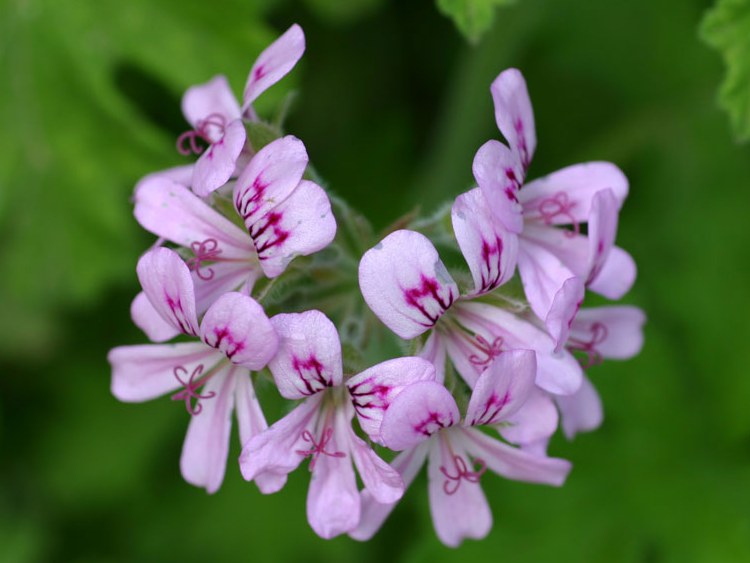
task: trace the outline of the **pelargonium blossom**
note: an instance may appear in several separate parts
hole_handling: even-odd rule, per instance
[[[143,227],[162,238],[186,249],[192,256],[187,259],[196,291],[197,311],[201,315],[219,296],[228,291],[239,290],[249,294],[255,282],[263,275],[272,278],[280,276],[295,256],[313,254],[326,246],[335,238],[336,224],[327,195],[320,186],[302,178],[309,160],[303,142],[293,136],[287,136],[270,142],[251,159],[234,186],[235,207],[246,227],[245,231],[194,194],[183,185],[164,176],[155,176],[141,182],[135,193],[135,217]],[[167,340],[175,335],[174,328],[164,323],[144,295],[140,294],[134,301],[131,311],[134,321],[154,341]]]
[[[243,443],[267,427],[250,378],[250,372],[262,369],[275,354],[278,347],[278,338],[262,307],[248,295],[232,292],[224,294],[209,307],[199,325],[196,310],[195,292],[188,267],[176,253],[166,248],[156,248],[145,254],[138,262],[137,271],[145,295],[164,322],[182,334],[199,338],[198,342],[182,342],[171,344],[153,344],[117,347],[110,351],[108,359],[112,366],[112,392],[119,400],[127,402],[143,402],[173,391],[172,400],[183,401],[191,417],[180,460],[181,471],[185,480],[212,493],[218,490],[223,480],[228,452],[232,410],[236,408],[240,437]]]
[[[495,140],[488,141],[477,151],[473,166],[474,176],[494,216],[505,228],[519,236],[518,268],[529,303],[536,314],[545,321],[564,298],[560,293],[565,283],[574,277],[593,291],[612,299],[618,299],[630,289],[635,278],[635,265],[630,255],[614,244],[617,227],[618,212],[628,192],[628,181],[616,165],[605,162],[592,162],[570,166],[524,185],[527,172],[536,147],[536,135],[533,111],[524,78],[517,69],[508,69],[500,74],[491,86],[497,124],[509,146]],[[566,330],[553,319],[546,325],[560,346],[566,339]],[[581,225],[588,222],[588,235],[581,234]]]
[[[565,350],[556,350],[555,342],[548,334],[510,312],[493,305],[477,301],[477,297],[493,291],[512,276],[515,257],[514,239],[500,226],[492,222],[480,191],[475,189],[457,198],[452,214],[455,233],[474,280],[475,289],[462,295],[429,239],[414,231],[400,230],[390,234],[362,257],[359,270],[360,287],[366,303],[379,319],[401,338],[411,339],[430,331],[420,355],[435,363],[441,382],[446,353],[469,386],[473,386],[484,369],[503,351],[515,349],[533,349],[537,354],[537,385],[554,394],[573,394],[581,384],[582,370],[572,355]],[[560,322],[568,322],[582,297],[575,285],[568,293],[567,307],[560,311]]]
[[[310,458],[311,481],[307,501],[307,516],[313,530],[322,537],[329,538],[354,530],[360,521],[360,499],[352,463],[356,467],[365,488],[378,502],[393,503],[403,494],[403,482],[399,474],[378,456],[352,429],[351,423],[356,411],[364,430],[379,429],[383,414],[409,383],[435,379],[434,369],[430,363],[418,358],[400,358],[380,363],[344,382],[340,341],[334,325],[323,313],[314,310],[298,314],[281,314],[270,319],[280,338],[279,352],[268,365],[281,395],[288,399],[304,401],[290,413],[245,443],[240,460],[241,473],[248,480],[255,480],[262,492],[273,493],[282,487],[287,474],[297,468],[306,458]]]
[[[453,396],[445,387],[436,382],[425,381],[408,386],[391,403],[382,418],[381,433],[384,443],[393,450],[403,451],[393,462],[409,487],[425,460],[429,458],[428,467],[430,509],[434,526],[439,539],[448,546],[458,546],[464,538],[481,539],[488,534],[492,524],[492,514],[479,482],[487,468],[509,479],[560,486],[572,467],[568,461],[532,453],[513,447],[482,432],[478,427],[487,426],[503,431],[502,425],[511,422],[535,389],[536,355],[530,350],[507,351],[493,361],[477,380],[463,422]],[[394,503],[382,503],[366,490],[362,494],[364,510],[359,526],[350,535],[356,539],[369,539],[380,527],[394,507]]]
[[[177,142],[178,150],[184,154],[196,153],[200,155],[193,168],[191,186],[195,193],[204,197],[224,185],[234,174],[241,155],[246,149],[246,133],[243,119],[258,120],[252,105],[259,95],[282,78],[293,68],[304,53],[305,45],[304,33],[298,25],[294,24],[281,36],[262,52],[253,65],[247,79],[243,94],[242,107],[236,100],[225,77],[221,75],[216,76],[206,83],[189,88],[182,98],[182,112],[193,129],[180,136]],[[205,152],[199,141],[209,144]]]

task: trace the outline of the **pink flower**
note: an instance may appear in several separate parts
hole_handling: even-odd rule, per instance
[[[474,279],[474,290],[462,296],[431,242],[424,236],[414,231],[402,230],[392,233],[363,255],[359,269],[360,288],[367,304],[379,319],[401,338],[410,339],[430,331],[420,355],[435,364],[441,382],[446,353],[462,377],[472,387],[492,360],[507,350],[530,349],[537,353],[536,384],[554,394],[573,394],[581,384],[582,371],[572,355],[564,349],[558,350],[548,334],[510,312],[488,303],[477,301],[477,297],[491,291],[512,276],[515,250],[514,238],[491,220],[486,206],[481,205],[481,194],[477,189],[458,197],[453,208],[454,231]],[[575,311],[581,296],[576,291],[569,291],[567,309]],[[566,321],[571,315],[561,315]]]
[[[559,322],[560,301],[568,298],[560,293],[571,278],[576,278],[590,289],[612,299],[618,299],[630,289],[636,276],[635,264],[627,253],[614,245],[619,210],[628,192],[628,182],[622,172],[612,163],[594,162],[571,166],[524,185],[526,174],[536,146],[534,116],[523,75],[516,69],[508,69],[498,76],[491,87],[498,127],[509,143],[509,147],[495,140],[487,141],[476,154],[473,167],[475,178],[494,216],[505,228],[519,236],[518,268],[530,306],[544,322],[560,347],[567,339],[567,326]],[[579,227],[588,221],[588,235],[581,234]],[[569,224],[571,229],[555,228]]]
[[[143,402],[173,391],[172,399],[182,401],[192,416],[183,447],[180,465],[185,480],[212,493],[218,490],[223,480],[228,452],[232,410],[236,407],[241,441],[246,441],[267,427],[250,378],[250,372],[262,369],[278,350],[278,337],[260,305],[249,296],[238,293],[226,293],[208,308],[199,325],[196,310],[195,292],[189,269],[176,253],[166,248],[158,248],[148,252],[139,260],[137,271],[145,296],[166,325],[183,334],[200,338],[197,342],[124,346],[112,349],[107,357],[112,366],[112,392],[119,400],[127,402]]]
[[[491,511],[479,483],[487,468],[509,479],[560,486],[571,469],[570,462],[523,451],[491,437],[475,427],[489,425],[503,431],[498,425],[512,424],[508,428],[517,428],[514,419],[522,410],[535,389],[535,354],[527,349],[505,352],[491,363],[476,382],[463,423],[455,401],[446,388],[436,382],[426,381],[412,384],[401,392],[391,403],[382,420],[381,431],[385,444],[391,449],[404,451],[393,462],[409,487],[423,463],[428,458],[429,499],[432,518],[438,538],[448,546],[457,547],[464,538],[481,539],[488,534],[492,524]],[[349,535],[360,540],[369,539],[380,527],[394,507],[396,503],[382,503],[366,490],[362,492],[363,514],[359,526]],[[525,431],[515,429],[518,435]]]
[[[335,328],[328,318],[317,310],[298,314],[281,314],[270,319],[280,338],[279,351],[269,365],[281,395],[288,399],[303,401],[299,406],[264,432],[250,439],[244,446],[240,461],[243,476],[249,481],[255,479],[262,492],[271,494],[281,488],[288,474],[307,458],[312,475],[307,502],[308,519],[314,531],[322,537],[329,538],[351,531],[358,525],[360,517],[360,499],[352,463],[356,467],[366,490],[380,502],[393,503],[403,494],[403,483],[399,474],[381,459],[352,430],[351,421],[356,411],[365,430],[378,437],[382,418],[390,403],[403,392],[404,387],[414,382],[435,379],[434,368],[421,358],[400,358],[379,364],[344,382],[340,342]],[[275,486],[270,486],[260,478],[271,475],[276,478]]]
[[[286,136],[267,145],[253,157],[236,182],[234,194],[236,209],[241,214],[247,230],[243,230],[181,184],[162,175],[151,177],[141,182],[136,191],[135,217],[144,228],[185,249],[191,256],[187,261],[196,291],[197,314],[201,314],[217,299],[227,291],[239,290],[249,294],[256,280],[263,275],[271,278],[279,276],[295,256],[318,252],[332,241],[336,232],[336,224],[326,192],[315,183],[301,179],[309,160],[304,145],[297,137]],[[134,301],[131,311],[134,321],[154,341],[167,340],[176,334],[174,328],[165,322],[141,293]]]
[[[209,82],[189,88],[182,98],[182,111],[193,129],[181,135],[177,142],[178,150],[184,154],[200,154],[193,170],[191,185],[195,193],[203,198],[225,184],[235,173],[236,165],[245,146],[246,134],[242,119],[258,120],[251,105],[259,95],[286,75],[297,63],[305,50],[305,38],[302,30],[296,23],[260,54],[249,74],[244,91],[241,107],[233,96],[226,77],[220,75],[212,78]],[[199,141],[207,143],[209,147],[204,151]]]

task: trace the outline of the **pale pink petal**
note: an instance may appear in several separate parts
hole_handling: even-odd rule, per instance
[[[611,189],[615,195],[618,209],[621,207],[628,193],[628,181],[620,169],[613,164],[606,162],[591,162],[570,166],[526,184],[519,194],[519,199],[523,205],[523,212],[526,220],[538,220],[557,225],[583,223],[589,220],[593,197],[600,190]]]
[[[181,370],[175,375],[175,368],[184,368],[185,373],[192,374],[198,367],[204,373],[221,360],[221,356],[201,342],[189,342],[173,344],[153,344],[116,347],[108,353],[108,360],[112,366],[112,376],[111,391],[117,399],[127,402],[139,402],[149,400],[174,390],[182,386],[180,379]]]
[[[430,362],[435,367],[435,382],[443,383],[445,379],[445,371],[446,351],[442,336],[436,332],[431,332],[418,354],[418,356]]]
[[[511,148],[523,164],[524,170],[528,169],[536,147],[536,137],[534,116],[525,81],[519,70],[512,68],[501,72],[491,85],[491,91],[494,103],[496,121],[499,129],[508,142]]]
[[[281,274],[294,257],[301,255],[306,256],[324,248],[334,239],[336,232],[336,222],[331,210],[331,204],[324,190],[313,182],[303,180],[295,189],[290,196],[249,227],[249,233],[254,242],[261,265],[266,276],[272,278]]]
[[[559,352],[567,340],[570,328],[584,298],[585,290],[581,279],[576,276],[565,281],[560,289],[554,296],[550,310],[544,320],[547,331],[556,343],[555,352]]]
[[[475,285],[474,295],[478,295],[486,293],[503,284],[514,275],[518,249],[518,237],[504,228],[491,215],[486,199],[480,189],[474,189],[457,197],[452,208],[452,224],[458,244],[469,266]]]
[[[216,262],[208,264],[203,264],[193,270],[192,274],[195,290],[197,311],[199,315],[203,313],[224,294],[233,291],[237,291],[249,295],[255,282],[262,274],[257,262],[247,261],[231,261],[227,262]]]
[[[365,488],[360,494],[361,504],[361,515],[359,523],[356,529],[348,534],[355,540],[364,541],[371,539],[380,528],[397,504],[397,502],[389,503],[380,503],[375,500],[369,490]],[[409,449],[397,455],[391,463],[392,467],[401,475],[406,489],[412,483],[425,461],[429,448],[430,442],[425,442],[414,448]]]
[[[217,75],[206,83],[190,87],[183,96],[181,105],[183,113],[187,121],[196,129],[200,129],[200,122],[214,115],[220,115],[226,123],[241,118],[240,108],[225,76]]]
[[[311,444],[304,440],[305,432],[314,429],[315,422],[319,412],[322,396],[318,395],[305,400],[291,412],[266,430],[255,436],[245,443],[239,461],[242,475],[247,481],[251,481],[261,474],[268,473],[279,476],[286,475],[298,467],[301,462],[307,457],[304,452],[310,448]],[[275,492],[279,489],[267,490],[261,487],[261,491],[266,494]]]
[[[134,189],[134,194],[137,194],[141,186],[158,178],[175,182],[183,186],[188,188],[191,186],[193,174],[194,164],[189,164],[170,168],[152,173],[145,176],[137,183]]]
[[[602,307],[582,309],[578,314],[571,328],[569,344],[571,348],[590,348],[602,357],[616,359],[627,359],[639,354],[643,344],[643,326],[646,320],[645,315],[641,309],[631,306],[607,306]]]
[[[243,366],[255,371],[262,369],[276,353],[280,342],[275,331],[263,309],[252,297],[232,291],[222,296],[207,310],[201,325],[201,337],[206,344],[220,351],[235,364]]]
[[[488,204],[490,210],[506,229],[513,233],[521,233],[523,229],[523,209],[519,201],[519,190],[523,182],[523,168],[517,157],[503,144],[495,140],[490,140],[480,147],[473,160],[473,175]]]
[[[164,320],[172,325],[182,333],[192,335],[198,335],[198,325],[196,313],[196,305],[193,282],[188,267],[174,251],[164,248],[155,248],[143,255],[137,265],[137,274],[142,287],[151,304]]]
[[[184,479],[191,484],[205,488],[209,494],[216,492],[224,479],[231,427],[231,416],[234,402],[235,374],[238,368],[228,366],[215,374],[201,390],[201,395],[212,396],[201,401],[201,409],[199,413],[192,416],[184,442],[180,463],[181,471]]]
[[[454,368],[471,389],[473,388],[477,380],[486,367],[501,350],[498,346],[494,346],[492,337],[487,341],[477,341],[471,335],[459,330],[447,332],[443,338],[448,356]]]
[[[309,159],[304,144],[296,137],[289,135],[273,141],[258,151],[240,175],[236,183],[233,196],[236,209],[242,218],[247,229],[252,230],[254,225],[272,209],[287,198],[300,183]]]
[[[363,484],[377,502],[384,503],[395,503],[401,498],[404,492],[404,482],[398,472],[384,461],[361,439],[349,428],[348,430],[352,457]]]
[[[498,427],[498,430],[504,439],[514,444],[525,446],[543,445],[545,447],[548,440],[554,433],[558,424],[558,413],[554,403],[548,394],[538,388],[534,388],[524,404],[520,409],[505,421],[509,424]]]
[[[478,479],[470,480],[461,478],[457,458],[467,465],[472,462],[463,448],[463,440],[450,440],[442,437],[432,441],[428,466],[430,511],[437,536],[446,546],[457,547],[465,538],[482,539],[488,534],[492,526],[492,514]],[[449,478],[459,476],[457,480]]]
[[[171,339],[181,333],[170,323],[166,322],[159,312],[153,307],[144,292],[139,292],[133,301],[130,310],[132,320],[147,336],[153,342],[163,342]]]
[[[245,144],[246,136],[245,126],[242,121],[238,119],[227,124],[222,137],[208,147],[201,155],[195,163],[192,185],[192,189],[198,196],[205,197],[228,182],[235,170],[236,163]]]
[[[567,460],[534,455],[530,453],[503,443],[473,428],[465,428],[464,433],[464,445],[469,454],[477,460],[481,460],[494,472],[508,479],[559,486],[563,484],[572,466]]]
[[[350,430],[350,424],[344,411],[338,410],[330,439],[324,448],[335,455],[319,455],[312,470],[311,480],[307,498],[307,517],[312,528],[321,538],[328,539],[355,529],[360,519],[360,502],[352,460],[346,454],[347,434]]]
[[[603,409],[600,396],[588,378],[584,377],[581,386],[575,394],[568,396],[554,396],[561,414],[563,431],[568,439],[572,439],[577,433],[594,430],[600,426],[603,420]]]
[[[466,414],[464,425],[469,426],[494,424],[506,420],[522,407],[534,388],[536,373],[537,369],[535,352],[531,350],[509,350],[502,353],[489,364],[477,381],[470,399]]]
[[[450,427],[458,423],[461,418],[455,400],[447,389],[439,383],[428,381],[420,381],[405,388],[393,401],[384,416],[381,428],[381,434],[384,444],[390,449],[397,451],[403,450],[417,445],[442,429]]]
[[[625,251],[619,247],[615,246],[610,249],[609,255],[596,278],[591,281],[588,285],[589,289],[606,297],[614,300],[619,299],[625,295],[631,288],[635,280],[637,272],[635,262],[631,256]]]
[[[201,243],[209,243],[216,259],[239,258],[250,258],[254,253],[252,241],[244,231],[211,207],[185,187],[166,178],[158,177],[141,183],[135,193],[135,204],[134,215],[142,227],[155,234],[183,247],[197,249]]]
[[[596,193],[592,202],[588,225],[589,255],[586,281],[587,285],[597,277],[607,259],[615,241],[618,223],[618,203],[612,190],[608,189]]]
[[[273,317],[271,322],[279,337],[279,345],[278,352],[270,362],[269,366],[281,396],[290,399],[298,399],[315,394],[342,383],[343,373],[340,340],[335,326],[324,314],[316,310],[301,313],[280,314]]]
[[[259,95],[286,75],[296,64],[303,55],[305,48],[305,39],[303,31],[299,25],[293,24],[286,32],[264,50],[257,58],[249,74],[243,95],[243,111],[247,108]]]
[[[535,223],[526,223],[523,235],[519,242],[520,246],[531,245],[542,248],[557,258],[575,275],[586,280],[590,271],[590,244],[587,236],[579,234],[572,230]]]
[[[456,317],[460,323],[476,335],[482,337],[486,343],[491,343],[493,349],[505,350],[530,349],[537,351],[537,369],[536,384],[547,391],[558,394],[572,394],[577,390],[581,382],[583,371],[573,356],[564,349],[558,353],[554,352],[555,344],[547,334],[532,324],[517,317],[513,314],[491,305],[475,302],[462,302],[456,310]]]
[[[362,430],[377,442],[381,443],[380,428],[383,416],[390,404],[395,398],[406,386],[419,381],[436,381],[435,368],[429,361],[416,357],[402,357],[383,362],[372,367],[349,379],[346,383],[349,392]]]
[[[364,298],[370,308],[380,320],[401,338],[410,339],[420,335],[433,326],[459,295],[458,288],[440,259],[433,245],[425,236],[413,231],[399,230],[387,236],[377,245],[365,253],[361,260],[359,268],[359,284]]]

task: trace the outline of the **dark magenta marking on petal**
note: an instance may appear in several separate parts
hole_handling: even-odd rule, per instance
[[[449,472],[445,466],[440,466],[440,470],[446,478],[443,488],[444,492],[448,495],[455,494],[458,490],[462,480],[473,483],[478,483],[487,469],[486,464],[483,459],[477,458],[473,462],[479,466],[469,470],[466,461],[460,456],[454,455],[452,459],[454,466],[455,474]]]
[[[413,427],[414,431],[425,436],[430,436],[442,429],[452,426],[455,422],[451,415],[448,420],[443,420],[440,413],[434,412],[429,412],[427,417],[422,421]]]
[[[225,326],[221,328],[215,327],[212,331],[214,339],[212,339],[207,336],[205,340],[208,345],[222,352],[231,360],[234,356],[245,348],[245,343],[241,340],[235,340],[229,328]]]
[[[305,389],[298,389],[302,394],[307,396],[312,395],[327,388],[332,387],[333,383],[323,375],[324,366],[316,357],[313,353],[306,360],[302,360],[296,356],[292,356],[292,367],[297,374]]]
[[[253,76],[254,80],[259,80],[264,77],[267,73],[264,66],[263,65],[259,65],[254,71]]]
[[[432,327],[446,310],[451,306],[455,299],[452,288],[448,288],[448,296],[444,297],[440,295],[439,290],[441,287],[436,280],[422,275],[420,285],[414,288],[403,290],[405,300],[408,305],[417,310],[423,315],[428,322],[419,324],[426,327]],[[427,306],[431,303],[437,305],[438,311],[434,313],[429,313]]]
[[[492,423],[511,399],[510,389],[506,391],[501,398],[494,392],[485,403],[484,409],[480,416],[472,421],[471,425],[480,425]]]
[[[481,283],[480,292],[486,292],[493,289],[499,285],[503,274],[501,270],[501,262],[503,250],[503,240],[496,234],[494,244],[490,243],[483,238],[482,241],[481,255],[482,259]]]
[[[252,184],[237,194],[235,201],[235,205],[238,212],[245,221],[254,214],[260,208],[263,203],[262,199],[269,185],[262,180],[260,173],[254,180]]]
[[[180,299],[173,299],[170,295],[165,292],[164,297],[172,313],[174,320],[178,324],[181,331],[185,334],[196,336],[196,334],[194,330],[187,321]]]
[[[353,405],[360,416],[367,419],[372,418],[362,411],[366,409],[375,409],[386,410],[389,405],[387,399],[392,387],[381,384],[372,384],[371,378],[369,378],[347,388],[352,398]]]
[[[280,246],[288,239],[291,233],[283,228],[280,223],[283,218],[283,213],[275,211],[267,214],[250,228],[249,233],[253,241],[260,260],[269,258],[265,254],[271,249],[275,247]]]

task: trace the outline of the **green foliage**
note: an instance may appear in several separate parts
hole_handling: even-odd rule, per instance
[[[496,7],[512,4],[516,0],[437,0],[437,6],[441,13],[451,18],[464,36],[472,43],[478,42],[482,35],[488,31],[493,24]]]
[[[714,8],[708,11],[701,24],[701,36],[707,43],[720,52],[727,68],[726,75],[720,89],[719,102],[723,109],[728,112],[735,135],[742,141],[750,140],[750,0],[718,0]]]

